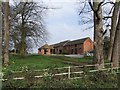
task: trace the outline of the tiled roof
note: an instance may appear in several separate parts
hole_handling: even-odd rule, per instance
[[[79,39],[71,41],[69,40],[65,41],[55,44],[51,45],[55,47],[60,46],[68,45],[77,44],[82,44],[85,40],[89,38],[90,37],[86,37],[86,38]]]
[[[62,42],[50,45],[46,44],[39,48],[39,49],[46,48],[52,49],[54,47],[64,46],[67,45],[80,44],[84,43],[85,40],[89,38],[90,37],[86,37],[86,38],[79,39],[71,41],[70,40],[62,41]]]
[[[62,46],[70,41],[71,40],[67,40],[62,42],[54,44],[53,45],[54,47],[61,46]]]
[[[46,49],[44,48],[48,49],[52,49],[53,47],[47,44],[44,45],[38,49]]]
[[[84,43],[85,40],[89,38],[89,37],[85,38],[84,38],[71,41],[66,44],[67,45],[80,44]]]

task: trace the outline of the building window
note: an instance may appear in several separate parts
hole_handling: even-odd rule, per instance
[[[75,54],[77,54],[77,49],[75,47]]]
[[[75,53],[74,52],[73,48],[71,51],[71,54]]]
[[[44,54],[47,54],[48,50],[49,49],[44,49]]]
[[[62,54],[62,50],[59,50],[59,54]]]
[[[75,44],[75,47],[77,47],[77,44]]]

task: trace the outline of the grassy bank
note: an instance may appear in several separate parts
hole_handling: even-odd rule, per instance
[[[80,63],[87,63],[85,64],[93,62],[92,61],[92,59],[90,58],[73,58],[62,56],[51,56],[35,55],[29,55],[22,57],[18,55],[10,55],[10,59],[9,66],[7,67],[3,67],[3,71],[14,70],[20,70],[25,67],[27,66],[28,68],[37,69],[43,69],[51,67],[59,67],[70,66]],[[74,63],[76,64],[73,64]]]

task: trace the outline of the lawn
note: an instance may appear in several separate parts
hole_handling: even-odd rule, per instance
[[[62,56],[52,56],[36,55],[30,55],[23,57],[18,56],[20,55],[10,55],[10,59],[9,66],[7,68],[3,67],[3,71],[12,70],[21,70],[23,66],[24,67],[28,66],[27,67],[29,68],[38,69],[43,69],[53,67],[61,67],[68,66],[72,66],[75,65],[71,63],[87,63],[85,64],[93,62],[92,61],[92,59],[90,58],[73,58]]]
[[[8,79],[2,82],[3,88],[3,89],[8,88],[8,89],[9,90],[9,88],[52,88],[73,88],[117,88],[118,86],[118,80],[117,80],[119,75],[118,75],[114,73],[106,72],[102,72],[90,73],[86,72],[82,74],[79,74],[83,77],[79,79],[67,79],[69,78],[65,76],[58,77],[60,76],[55,77],[51,77],[44,75],[46,73],[46,71],[40,72],[33,71],[36,69],[38,70],[41,69],[49,68],[54,67],[52,68],[59,67],[70,66],[74,65],[74,63],[88,64],[92,63],[92,58],[88,57],[82,58],[73,58],[62,56],[52,56],[34,55],[30,55],[23,57],[21,57],[17,55],[10,55],[10,63],[8,67],[3,67],[3,70],[5,73],[3,78]],[[27,71],[20,72],[14,73],[8,71],[12,70],[16,70],[16,71],[20,70],[24,67],[26,67],[26,66],[30,69]],[[25,77],[25,79],[21,80],[14,80],[15,77]],[[37,75],[43,75],[45,76],[42,78],[35,78],[33,77]],[[54,69],[50,69],[50,71],[48,71],[49,74],[54,71],[52,70]],[[71,62],[70,64],[65,62]],[[87,68],[85,71],[88,70]],[[62,70],[63,71],[66,69]],[[72,74],[71,77],[72,78]],[[71,70],[72,72],[72,69]],[[59,70],[58,71],[59,73]]]

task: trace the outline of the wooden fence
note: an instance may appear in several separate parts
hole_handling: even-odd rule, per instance
[[[86,72],[84,70],[75,71],[71,70],[74,68],[78,68],[81,69],[79,68],[86,69],[87,69],[91,67],[95,68],[97,66],[95,65],[85,65],[83,66],[72,66],[57,68],[52,69],[55,70],[61,70],[61,71],[65,69],[67,69],[67,71],[63,73],[59,73],[49,74],[45,76],[50,76],[50,77],[55,76],[60,76],[67,75],[68,80],[69,79],[74,79],[81,78],[83,77],[71,77],[72,74],[82,74]],[[104,68],[99,70],[97,69],[92,69],[88,71],[87,72],[92,73],[100,71],[106,71],[109,70],[107,71],[112,70],[116,70],[118,74],[119,72],[120,67],[116,67],[114,68]],[[24,77],[16,77],[12,79],[16,80],[21,80],[26,78]],[[44,71],[47,72],[50,70],[48,69],[43,69],[41,70],[33,70],[36,72]],[[43,78],[44,76],[45,75],[37,75],[33,77],[37,78]],[[19,73],[24,71],[12,71],[12,73]],[[105,66],[112,64],[110,63],[106,63]],[[3,81],[8,79],[2,79]]]

